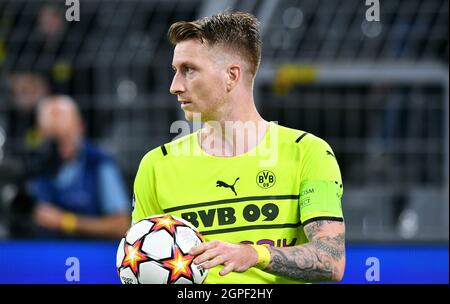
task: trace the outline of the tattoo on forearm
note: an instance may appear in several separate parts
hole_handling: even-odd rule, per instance
[[[344,234],[342,233],[332,237],[325,237],[319,238],[311,243],[319,252],[323,252],[328,254],[334,261],[338,261],[343,257],[345,253],[344,242]]]
[[[322,258],[314,249],[307,245],[303,246],[300,246],[296,248],[283,248],[283,249],[271,247],[270,249],[271,253],[271,261],[268,267],[268,270],[286,276],[308,282],[328,281],[332,279],[337,270],[328,260]]]
[[[305,232],[310,242],[300,246],[280,248],[270,247],[271,259],[267,271],[283,275],[307,282],[331,281],[335,280],[338,275],[338,270],[337,263],[342,261],[345,257],[345,238],[344,233],[340,233],[330,236],[317,236],[317,233],[321,231],[323,225],[331,222],[329,221],[319,221],[306,225]]]

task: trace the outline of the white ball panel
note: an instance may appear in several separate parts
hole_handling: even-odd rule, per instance
[[[168,270],[163,268],[156,263],[154,262],[146,262],[140,264],[139,278],[139,282],[143,284],[167,284],[169,274]]]
[[[202,284],[203,282],[206,278],[208,274],[208,270],[206,269],[204,269],[200,266],[193,263],[191,265],[191,270],[193,274],[194,283],[197,284]]]
[[[125,239],[126,238],[122,238],[122,239],[118,247],[116,257],[116,267],[118,268],[120,267],[125,255],[124,249]]]
[[[199,239],[194,231],[188,227],[177,227],[176,230],[176,240],[177,244],[181,250],[184,254],[187,254],[190,249],[195,246],[201,243],[201,240]]]
[[[127,234],[126,239],[129,244],[133,244],[144,235],[149,232],[153,225],[153,223],[149,221],[145,220],[142,220],[134,225],[130,228]]]
[[[143,245],[142,250],[154,259],[163,259],[171,257],[172,253],[172,248],[174,243],[174,239],[172,237],[167,231],[163,230],[159,230],[150,234],[145,237]]]
[[[138,284],[138,281],[131,269],[128,266],[120,271],[120,279],[123,285],[124,284]]]
[[[174,216],[172,216],[173,218],[178,220],[191,228],[195,231],[198,231],[197,228],[188,221],[180,217]]]
[[[175,280],[174,284],[193,284],[192,281],[189,280],[183,277],[181,277],[176,281]]]

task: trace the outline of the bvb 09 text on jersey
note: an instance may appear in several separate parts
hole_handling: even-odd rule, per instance
[[[235,209],[231,207],[214,208],[205,210],[194,211],[182,213],[181,217],[191,223],[198,229],[201,220],[201,222],[205,228],[210,227],[214,225],[214,220],[217,216],[217,224],[220,226],[235,224],[239,215],[247,222],[254,222],[261,219],[264,221],[272,221],[276,219],[279,214],[279,209],[277,205],[273,203],[267,203],[260,207],[254,204],[250,204],[245,206],[242,211],[242,215],[237,214]]]

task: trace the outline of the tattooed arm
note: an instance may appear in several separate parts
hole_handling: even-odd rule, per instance
[[[345,247],[344,240],[345,228],[344,223],[335,221],[327,221],[321,220],[307,224],[304,229],[309,242],[298,246],[279,248],[269,247],[271,257],[269,265],[265,270],[279,275],[286,276],[306,282],[340,281],[343,276],[345,265]],[[257,251],[247,244],[234,244],[217,240],[202,243],[192,248],[189,252],[190,255],[196,256],[193,263],[197,265],[202,264],[202,268],[209,269],[221,264],[225,266],[218,274],[225,275],[232,271],[237,272],[243,272],[257,264],[258,256]]]
[[[286,276],[306,282],[340,281],[343,277],[345,265],[345,226],[343,222],[320,220],[307,224],[304,228],[305,233],[309,241],[308,243],[296,246],[280,248],[269,247],[271,257],[270,262],[266,270],[273,273]]]

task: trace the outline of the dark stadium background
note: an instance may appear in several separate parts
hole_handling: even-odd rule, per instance
[[[115,252],[119,241],[45,240],[32,239],[20,235],[18,226],[11,226],[11,203],[25,174],[21,166],[4,157],[3,146],[16,140],[9,132],[7,126],[14,122],[8,79],[13,71],[31,69],[44,73],[54,92],[72,95],[80,106],[87,124],[87,135],[111,151],[119,162],[131,194],[133,180],[139,161],[147,151],[176,137],[168,131],[172,122],[184,118],[175,99],[168,92],[172,73],[170,68],[172,49],[164,35],[172,22],[206,16],[228,8],[252,12],[260,19],[263,42],[262,64],[255,85],[255,96],[258,107],[266,119],[316,134],[330,143],[340,164],[344,183],[343,206],[347,230],[347,267],[343,283],[448,283],[449,189],[449,163],[448,0],[398,0],[380,1],[380,21],[366,21],[366,0],[272,0],[220,1],[180,0],[116,1],[80,0],[80,22],[65,21],[65,1],[0,0],[0,255],[1,283],[66,283],[67,258],[76,257],[80,260],[80,283],[119,283],[115,268]],[[62,33],[51,45],[43,45],[37,26],[39,12],[45,4],[57,5],[63,18]],[[380,262],[380,281],[367,281],[366,275],[372,256]],[[24,217],[21,223],[26,227],[28,218]]]

